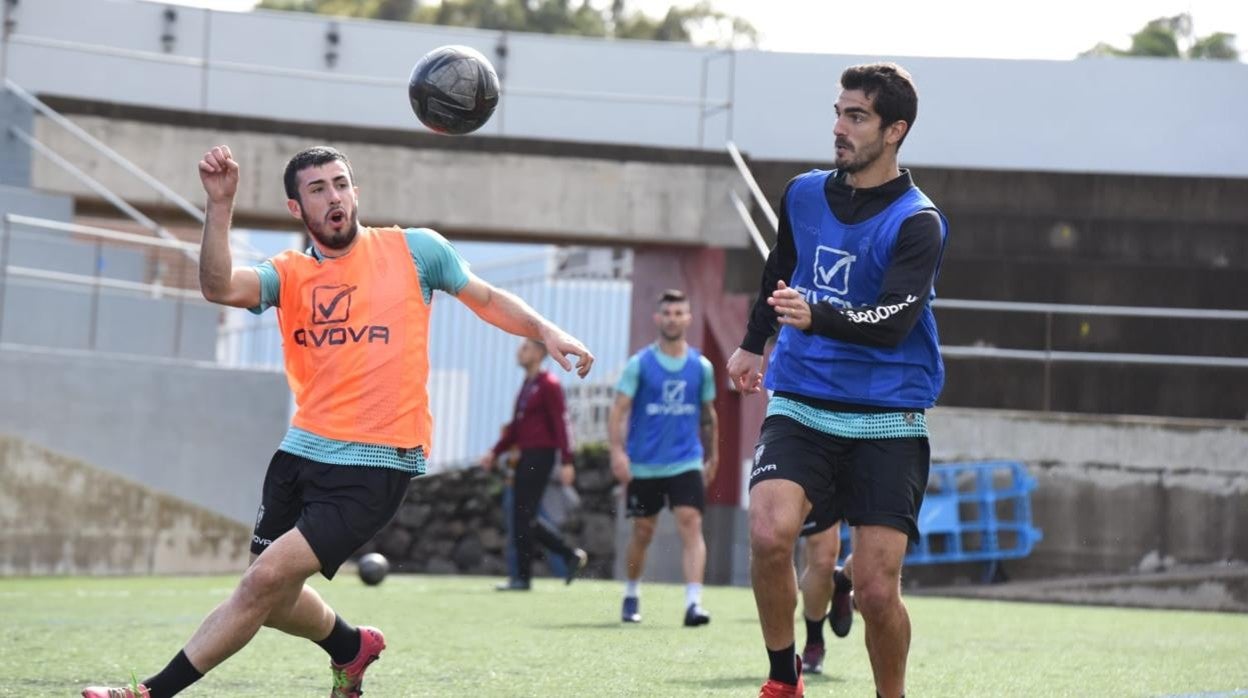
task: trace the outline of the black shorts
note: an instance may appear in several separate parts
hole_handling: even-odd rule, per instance
[[[396,514],[405,496],[412,476],[408,473],[392,468],[325,464],[279,450],[273,456],[264,480],[261,502],[252,538],[251,553],[259,555],[282,535],[295,526],[303,534],[320,563],[322,574],[330,580],[353,552],[373,538]]]
[[[812,510],[805,520],[799,533],[799,537],[809,537],[825,531],[836,525],[841,520],[838,518],[834,518],[835,514],[832,507],[816,508],[812,507]]]
[[[813,509],[806,522],[813,520],[822,528],[812,528],[811,533],[824,530],[843,518],[851,525],[884,525],[903,531],[913,542],[919,539],[917,519],[927,485],[930,466],[930,450],[927,438],[851,439],[832,436],[805,426],[787,417],[774,415],[764,421],[755,455],[749,486],[771,479],[789,480],[803,487]]]
[[[670,509],[680,506],[690,506],[703,513],[705,506],[705,488],[702,470],[693,470],[669,477],[653,478],[632,478],[627,485],[626,516],[631,518],[656,516],[664,509],[665,500]]]

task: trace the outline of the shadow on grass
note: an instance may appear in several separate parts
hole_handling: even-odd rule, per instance
[[[591,630],[595,629],[606,630],[623,629],[625,625],[617,621],[605,621],[603,622],[576,622],[549,624],[539,624],[532,626],[533,628],[560,630]]]
[[[667,681],[669,685],[683,687],[687,690],[699,689],[708,690],[747,689],[751,691],[757,690],[766,679],[766,671],[764,666],[759,673],[744,677],[732,677],[724,676],[708,679],[675,679]],[[807,686],[831,683],[845,683],[846,679],[835,676],[816,675],[803,677]]]

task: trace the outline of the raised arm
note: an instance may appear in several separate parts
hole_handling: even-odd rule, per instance
[[[539,341],[545,345],[550,356],[563,368],[570,371],[574,368],[567,355],[577,356],[576,373],[584,379],[593,365],[594,357],[582,343],[539,314],[520,298],[504,290],[495,287],[470,273],[468,282],[455,296],[483,320],[509,333]]]
[[[252,308],[261,304],[261,287],[258,273],[251,267],[234,268],[229,245],[229,237],[234,201],[239,179],[239,167],[226,145],[215,147],[204,155],[198,166],[201,182],[207,195],[206,218],[204,226],[199,264],[199,279],[203,297],[212,302],[233,307]]]

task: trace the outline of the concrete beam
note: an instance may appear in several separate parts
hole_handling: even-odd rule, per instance
[[[621,245],[646,244],[745,247],[748,238],[729,202],[729,191],[745,188],[734,168],[726,164],[647,162],[504,152],[443,150],[398,144],[344,140],[329,142],[349,155],[361,190],[361,218],[366,224],[420,226],[487,237]],[[251,220],[289,221],[281,179],[286,160],[300,149],[320,142],[303,137],[244,130],[230,131],[78,114],[73,121],[189,200],[202,206],[203,196],[195,165],[208,147],[228,143],[243,169],[235,216]],[[41,116],[34,124],[37,138],[135,205],[145,208],[168,207],[154,192]],[[97,197],[58,166],[41,157],[33,163],[33,184],[38,188],[68,193],[86,202]]]

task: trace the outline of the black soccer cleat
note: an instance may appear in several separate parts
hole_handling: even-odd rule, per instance
[[[684,627],[695,627],[709,624],[711,619],[709,613],[697,603],[689,605],[686,611],[683,623]]]

